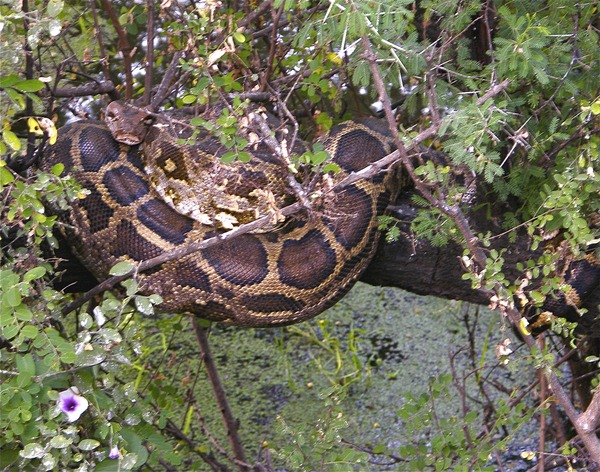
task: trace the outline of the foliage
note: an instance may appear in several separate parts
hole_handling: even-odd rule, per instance
[[[223,160],[248,160],[249,140],[237,133],[253,94],[271,93],[269,100],[258,98],[285,122],[292,114],[309,116],[293,124],[303,137],[321,134],[336,123],[361,113],[377,98],[366,42],[389,95],[398,103],[398,114],[407,142],[432,123],[440,128],[432,145],[447,153],[450,163],[423,163],[414,175],[436,189],[437,201],[467,211],[471,205],[468,185],[456,174],[473,175],[487,186],[489,202],[519,201],[515,210],[504,214],[501,226],[515,238],[521,227],[532,237],[532,249],[544,248],[549,234],[559,232],[570,253],[577,256],[599,243],[600,236],[591,219],[600,212],[598,56],[598,4],[569,2],[402,0],[379,2],[276,0],[263,11],[255,2],[194,2],[187,6],[157,5],[153,24],[160,33],[144,42],[152,16],[145,3],[109,2],[119,22],[83,1],[4,1],[0,6],[0,115],[2,128],[0,169],[2,257],[0,269],[0,432],[0,463],[4,468],[98,470],[126,470],[214,461],[215,447],[207,441],[189,440],[199,408],[187,395],[191,375],[167,385],[159,368],[184,325],[180,317],[154,318],[158,297],[140,295],[134,279],[123,283],[121,300],[109,294],[74,317],[61,314],[70,297],[51,287],[57,263],[42,249],[57,246],[53,232],[59,224],[46,208],[65,209],[72,200],[86,196],[59,166],[47,172],[18,173],[19,164],[34,156],[37,138],[27,131],[28,117],[51,118],[60,123],[74,114],[96,113],[100,102],[75,95],[76,87],[88,84],[88,77],[111,81],[132,98],[142,97],[166,75],[177,50],[175,84],[161,105],[169,109],[192,107],[209,109],[217,101],[229,103],[208,119],[195,118],[192,125],[213,132],[230,151]],[[361,342],[367,334],[352,326],[343,332],[325,321],[287,329],[287,334],[305,340],[304,350],[316,346],[313,364],[328,384],[314,404],[323,417],[297,426],[281,417],[278,428],[293,439],[291,445],[273,449],[276,458],[292,470],[367,470],[366,461],[380,455],[395,459],[398,467],[466,470],[491,468],[489,455],[502,449],[515,432],[543,410],[508,401],[495,406],[495,422],[475,441],[483,413],[474,409],[446,419],[435,415],[436,400],[455,389],[456,376],[442,375],[432,381],[427,396],[407,396],[397,413],[414,439],[393,450],[387,445],[355,448],[341,440],[352,427],[345,399],[369,381],[370,361],[361,356]],[[504,288],[508,298],[520,295],[531,280],[541,282],[526,294],[538,306],[554,290],[568,288],[554,272],[558,255],[546,253],[518,265],[522,276],[512,281],[505,272],[505,252],[486,248],[487,270],[477,273],[468,250],[463,259],[473,286]],[[466,244],[457,222],[425,198],[416,197],[422,211],[412,223],[416,237],[427,237],[440,247],[452,240]],[[58,405],[59,395],[74,388],[90,403],[83,417],[70,423]],[[319,145],[291,162],[334,172]],[[535,366],[550,370],[554,353],[544,350],[530,355]],[[381,222],[392,238],[399,236],[397,222],[385,217]],[[484,93],[507,80],[506,89],[481,103]],[[154,44],[153,69],[144,67],[148,45]],[[555,331],[572,333],[573,325],[558,321]],[[478,235],[484,249],[496,235]],[[487,42],[484,52],[477,51],[476,40]],[[576,454],[565,444],[562,455]],[[490,32],[476,36],[475,26]],[[499,430],[511,433],[496,441]]]

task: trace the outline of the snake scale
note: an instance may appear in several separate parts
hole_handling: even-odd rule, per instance
[[[240,326],[262,327],[291,324],[314,317],[341,298],[352,286],[372,258],[379,238],[377,220],[397,193],[397,178],[390,171],[337,190],[325,191],[351,172],[358,171],[393,151],[393,141],[384,124],[375,119],[352,121],[333,127],[322,140],[324,148],[341,170],[335,174],[320,174],[322,195],[310,210],[306,209],[280,222],[276,210],[294,199],[287,183],[288,171],[262,141],[251,148],[252,159],[247,163],[222,164],[220,157],[227,151],[218,139],[209,136],[192,146],[181,145],[171,134],[146,117],[134,118],[149,135],[130,140],[125,136],[117,142],[103,121],[79,121],[61,128],[57,142],[44,153],[41,167],[47,169],[60,162],[89,193],[85,198],[75,201],[69,211],[60,215],[68,241],[78,259],[100,280],[106,279],[112,266],[122,260],[138,262],[150,259],[193,242],[204,240],[257,216],[274,214],[274,223],[266,230],[245,234],[137,274],[141,294],[157,293],[162,297],[161,310],[167,312],[187,312],[209,320]],[[180,197],[191,189],[197,194]],[[158,174],[150,170],[159,165]]]

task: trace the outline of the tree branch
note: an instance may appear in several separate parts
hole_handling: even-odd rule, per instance
[[[595,433],[595,429],[600,423],[600,394],[595,394],[590,405],[584,414],[579,415],[550,365],[544,368],[544,373],[548,379],[549,385],[558,403],[562,407],[577,431],[591,457],[596,463],[600,464],[600,440]],[[479,266],[480,272],[486,268],[486,257],[479,240],[472,232],[469,224],[459,207],[448,205],[444,202],[438,200],[420,180],[416,178],[412,164],[407,157],[406,150],[398,138],[399,150],[403,158],[403,163],[414,182],[416,187],[429,202],[453,220],[464,237],[468,248],[475,261]],[[395,127],[395,121],[390,102],[376,63],[377,55],[373,52],[368,38],[363,36],[362,41],[366,57],[369,62],[374,81],[391,130]],[[524,330],[519,328],[523,325],[523,319],[500,284],[495,284],[493,289],[500,301],[499,305],[504,315],[508,317],[514,327],[520,330],[523,339],[531,353],[535,353],[536,345],[534,338]],[[510,82],[505,81],[494,86],[479,99],[483,103],[506,88]],[[430,129],[437,129],[440,123],[433,123]]]
[[[91,96],[105,93],[110,94],[116,90],[114,85],[111,81],[108,80],[104,81],[100,81],[90,82],[79,86],[69,87],[61,87],[55,88],[52,92],[52,96],[59,98],[69,98],[87,96]]]
[[[120,26],[119,19],[110,1],[108,0],[100,0],[103,6],[110,18],[119,39],[119,43],[118,47],[122,54],[125,77],[125,98],[129,100],[133,95],[132,55],[136,50],[129,43],[125,30]]]
[[[146,0],[147,15],[146,30],[147,48],[145,60],[145,77],[143,99],[143,105],[145,106],[150,105],[154,66],[154,21],[155,17],[154,0]]]
[[[241,472],[252,469],[251,465],[247,463],[244,450],[238,432],[237,423],[231,411],[226,394],[214,363],[209,344],[206,328],[199,326],[197,317],[192,317],[192,324],[197,341],[201,351],[201,355],[204,362],[209,380],[216,400],[220,410],[230,445],[234,453],[235,462]]]
[[[94,35],[98,43],[101,59],[102,68],[104,75],[107,79],[111,77],[110,72],[108,65],[108,55],[106,51],[102,34],[98,19],[96,4],[96,0],[91,0],[89,1],[93,19],[94,27]]]
[[[179,66],[179,60],[185,55],[185,51],[177,51],[174,55],[158,87],[156,92],[150,101],[150,108],[153,112],[157,112],[160,106],[166,97],[170,95],[172,90],[171,86],[175,81],[176,72]]]

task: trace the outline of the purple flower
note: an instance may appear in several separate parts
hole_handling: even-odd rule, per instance
[[[88,401],[82,396],[78,395],[79,391],[76,387],[70,387],[69,389],[59,393],[58,406],[67,416],[67,421],[72,422],[77,421],[81,415],[88,407]]]
[[[121,456],[119,448],[116,445],[111,448],[111,449],[108,457],[111,459],[117,459]]]

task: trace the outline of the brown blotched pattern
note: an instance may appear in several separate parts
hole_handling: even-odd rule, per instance
[[[42,167],[49,168],[59,161],[90,193],[86,198],[76,201],[68,214],[63,214],[66,235],[83,264],[101,280],[107,278],[109,269],[120,260],[142,261],[218,234],[225,230],[217,223],[226,221],[227,215],[240,219],[256,212],[267,212],[271,207],[260,200],[270,193],[277,208],[294,200],[286,185],[287,170],[264,146],[252,150],[253,158],[249,163],[222,164],[219,157],[226,151],[215,139],[206,139],[196,147],[180,145],[171,134],[149,127],[149,115],[142,113],[144,136],[141,146],[117,143],[103,122],[83,121],[66,126],[60,130],[58,142],[45,152]],[[326,194],[312,207],[265,231],[244,235],[136,275],[143,294],[158,293],[164,298],[160,308],[169,312],[189,312],[207,319],[243,326],[275,326],[302,321],[319,314],[347,292],[371,260],[378,240],[377,218],[397,192],[397,179],[392,171],[383,176],[359,181],[344,189]],[[338,182],[350,172],[359,170],[393,151],[393,143],[384,125],[373,119],[348,122],[334,128],[321,142],[343,171],[329,177]],[[204,206],[201,218],[194,218],[194,211],[178,211],[180,188],[189,193],[204,192],[197,198]],[[118,111],[111,116],[111,125],[118,127]],[[125,133],[130,143],[138,142],[132,131]],[[165,200],[160,192],[172,195]],[[202,218],[208,219],[212,224],[203,224]]]

